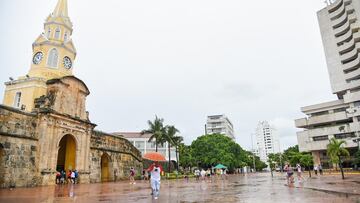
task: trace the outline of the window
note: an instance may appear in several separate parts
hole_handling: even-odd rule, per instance
[[[319,136],[313,137],[313,141],[317,141],[328,140],[328,135],[323,135],[325,136]]]
[[[19,108],[20,108],[21,94],[21,92],[18,92],[15,94],[14,107]]]
[[[49,38],[51,33],[51,29],[49,28],[47,32],[47,38]]]
[[[342,134],[335,134],[335,138],[338,139],[353,138],[357,136],[353,133],[344,133]]]
[[[143,149],[145,146],[145,142],[143,141],[135,141],[135,147],[139,149]]]
[[[147,148],[155,148],[156,146],[155,147],[155,142],[153,141],[151,142],[147,142]]]
[[[56,49],[55,48],[53,49],[49,52],[48,61],[47,65],[51,67],[57,67],[58,61],[58,53]]]
[[[54,38],[57,39],[61,38],[60,37],[60,28],[56,28],[55,34]]]
[[[66,41],[68,37],[67,31],[64,35],[64,41]]]

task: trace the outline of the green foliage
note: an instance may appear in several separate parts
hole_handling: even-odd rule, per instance
[[[331,162],[336,164],[340,163],[340,160],[341,156],[350,156],[349,152],[343,145],[347,143],[343,140],[338,140],[334,138],[332,138],[327,146],[327,154],[329,157],[331,161]]]
[[[147,130],[143,130],[141,133],[141,134],[145,134],[146,133],[151,134],[151,138],[150,136],[149,141],[150,142],[153,140],[155,140],[156,147],[156,151],[157,153],[158,145],[158,144],[162,144],[165,142],[165,138],[164,135],[166,132],[165,133],[165,128],[163,124],[164,120],[161,118],[159,118],[156,116],[154,121],[153,122],[149,120],[148,121],[149,128]]]
[[[179,146],[179,162],[181,166],[186,167],[190,167],[195,165],[195,162],[192,156],[192,151],[191,146],[187,146],[183,144],[182,144],[180,145]]]
[[[180,146],[180,164],[185,167],[194,166],[205,168],[209,168],[216,165],[220,163],[226,166],[231,170],[242,167],[247,166],[253,167],[253,159],[252,153],[244,150],[236,143],[228,137],[220,134],[213,134],[209,135],[204,135],[199,137],[189,146],[184,145]],[[255,157],[255,166],[257,170],[261,170],[267,166],[264,162],[260,161],[259,157]]]
[[[231,170],[235,168],[241,167],[248,162],[248,157],[245,150],[244,150],[236,143],[230,138],[226,136],[219,134],[213,134],[209,135],[204,135],[199,137],[194,141],[192,142],[191,147],[191,155],[196,166],[204,168],[210,168],[210,167],[220,163],[226,166]]]
[[[302,154],[302,155],[299,161],[300,161],[300,164],[305,167],[309,167],[313,165],[313,159],[311,154]]]
[[[170,154],[171,145],[174,145],[174,140],[175,134],[179,132],[180,131],[173,126],[166,126],[164,130],[163,139],[164,141],[168,142],[168,159],[169,157],[168,162],[169,160],[168,168],[169,166],[168,171],[171,171],[170,167],[171,165],[171,152]]]
[[[354,155],[354,160],[355,158],[354,163],[354,164],[358,165],[359,168],[360,162],[360,150],[358,150]]]
[[[330,141],[330,142],[327,146],[327,155],[329,156],[332,163],[337,163],[339,166],[341,171],[342,179],[344,179],[344,173],[342,165],[342,156],[350,156],[350,153],[343,145],[347,143],[343,140],[340,140],[340,141],[333,137]]]

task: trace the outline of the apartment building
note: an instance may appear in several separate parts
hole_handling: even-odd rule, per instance
[[[255,135],[256,137],[255,141],[256,141],[255,145],[256,147],[254,151],[257,156],[259,156],[261,161],[266,162],[267,162],[268,156],[271,153],[278,153],[279,151],[279,140],[275,129],[267,122],[269,121],[260,121],[257,126],[256,129]]]
[[[212,115],[207,117],[206,130],[206,134],[213,134],[217,133],[219,134],[223,134],[229,137],[234,140],[235,140],[234,131],[232,122],[223,114],[221,115]]]

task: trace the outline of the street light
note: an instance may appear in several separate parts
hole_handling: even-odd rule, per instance
[[[253,160],[253,164],[254,172],[256,172],[255,156],[255,152],[253,144],[253,133],[251,133],[251,137],[252,149]]]

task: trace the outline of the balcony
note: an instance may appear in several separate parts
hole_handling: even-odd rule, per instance
[[[352,132],[349,125],[348,124],[345,124],[341,125],[337,125],[325,127],[320,128],[310,129],[299,132],[298,131],[298,135],[305,135],[309,137],[313,137],[325,135],[332,135],[336,134],[347,133]]]
[[[348,118],[346,114],[346,112],[335,112],[337,113],[332,113],[324,115],[319,116],[315,116],[307,118],[303,118],[295,120],[295,123],[296,127],[301,128],[306,128],[313,125],[330,123],[333,122],[347,120]]]
[[[359,101],[360,99],[360,92],[352,92],[354,93],[346,94],[344,96],[344,102],[347,103],[353,102],[355,101]]]

